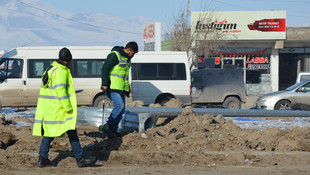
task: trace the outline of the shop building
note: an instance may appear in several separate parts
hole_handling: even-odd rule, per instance
[[[228,34],[224,39],[229,41],[225,48],[214,50],[210,50],[211,56],[204,59],[213,59],[215,67],[221,68],[230,67],[244,69],[244,72],[247,95],[258,95],[280,90],[282,90],[295,83],[296,77],[299,72],[310,72],[310,27],[286,27],[286,11],[254,11],[252,12],[212,12],[212,14],[207,14],[210,12],[192,12],[192,27],[191,31],[198,33],[196,42],[202,42],[208,38],[199,36],[199,31],[215,29]],[[212,16],[214,19],[207,22],[202,19],[201,16]]]
[[[301,72],[310,72],[310,27],[286,27],[286,33],[287,37],[286,40],[280,41],[274,41],[270,40],[266,41],[232,41],[227,47],[227,49],[223,49],[223,60],[229,60],[223,63],[231,64],[230,60],[235,60],[235,66],[239,67],[245,63],[246,71],[246,87],[248,95],[258,95],[275,91],[282,90],[294,84],[298,73]],[[245,58],[244,55],[248,55]]]

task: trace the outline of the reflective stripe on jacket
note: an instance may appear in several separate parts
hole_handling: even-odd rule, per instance
[[[55,61],[51,65],[54,66],[45,72],[48,76],[47,84],[42,84],[40,91],[36,110],[34,126],[33,127],[33,135],[38,136],[54,137],[58,137],[63,136],[64,133],[69,130],[74,130],[76,126],[77,116],[77,107],[76,96],[74,88],[73,80],[69,69],[63,65],[60,64]],[[74,111],[70,114],[66,112],[72,110]]]
[[[125,57],[120,55],[117,51],[112,51],[117,55],[119,63],[120,64],[115,65],[110,71],[110,79],[111,83],[110,85],[110,89],[126,91],[127,92],[129,92],[129,76],[130,60],[128,63],[128,58]]]

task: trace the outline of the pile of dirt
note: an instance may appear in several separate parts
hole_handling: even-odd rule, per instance
[[[138,152],[143,154],[144,159],[138,158],[135,162],[142,162],[147,160],[151,160],[157,163],[173,163],[178,164],[182,163],[189,164],[202,164],[216,162],[222,156],[215,156],[215,160],[207,156],[210,152],[240,152],[237,156],[238,162],[230,161],[231,157],[224,157],[228,155],[223,154],[220,163],[231,164],[236,164],[244,163],[248,158],[246,153],[256,151],[276,151],[280,152],[293,151],[310,151],[310,128],[294,128],[290,130],[285,130],[277,128],[272,128],[265,131],[242,129],[235,124],[230,120],[226,120],[220,115],[214,117],[208,114],[200,115],[195,115],[192,110],[189,108],[184,110],[181,114],[164,126],[153,128],[146,131],[146,133],[131,133],[124,137],[119,151],[129,151]],[[160,152],[166,156],[153,158],[154,152]]]
[[[81,144],[86,154],[98,157],[97,165],[126,165],[130,164],[141,165],[163,166],[168,164],[171,165],[210,167],[217,165],[225,166],[250,164],[255,165],[280,164],[284,166],[291,164],[292,159],[283,160],[277,157],[269,158],[257,155],[256,152],[310,152],[310,127],[301,128],[297,127],[290,129],[285,129],[273,128],[262,131],[253,129],[242,129],[235,124],[230,120],[225,120],[222,115],[214,116],[208,114],[196,115],[191,108],[185,108],[182,113],[173,119],[166,121],[164,125],[149,129],[144,133],[126,133],[123,137],[119,137],[114,139],[107,139],[99,132],[97,127],[77,125],[77,129]],[[21,121],[34,122],[30,120],[16,116],[8,121],[2,116],[0,123],[0,139],[1,143],[0,156],[0,169],[11,170],[18,168],[29,169],[36,167],[39,149],[42,137],[38,137],[32,136],[32,127],[24,127],[18,128],[14,125],[14,121]],[[58,163],[58,167],[69,168],[73,169],[77,168],[68,137],[56,138],[52,143],[50,149],[50,158]]]

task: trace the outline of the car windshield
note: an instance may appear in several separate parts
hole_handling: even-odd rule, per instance
[[[304,84],[304,81],[300,82],[291,86],[286,89],[288,91],[292,90],[298,87],[302,84]]]

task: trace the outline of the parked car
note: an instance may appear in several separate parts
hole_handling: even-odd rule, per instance
[[[266,94],[262,95],[257,99],[255,103],[256,107],[260,109],[277,110],[294,109],[298,109],[303,110],[301,106],[307,105],[305,106],[310,105],[310,80],[307,80],[293,85],[284,90],[279,91]]]

